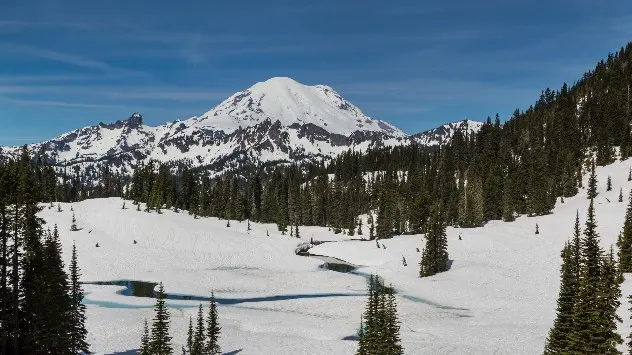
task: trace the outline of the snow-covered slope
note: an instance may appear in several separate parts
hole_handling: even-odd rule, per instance
[[[576,196],[558,204],[551,215],[519,218],[514,222],[491,221],[482,228],[468,229],[447,228],[448,249],[452,265],[450,271],[428,278],[417,278],[418,264],[424,244],[422,235],[407,235],[381,241],[387,248],[376,248],[374,242],[349,241],[320,227],[301,227],[301,239],[280,235],[274,225],[252,223],[248,232],[246,223],[233,222],[226,228],[226,222],[212,218],[195,219],[187,214],[169,211],[159,214],[136,211],[134,207],[123,210],[119,199],[88,200],[73,205],[81,232],[69,232],[72,214],[69,205],[62,204],[63,212],[45,208],[40,215],[50,224],[58,224],[67,266],[73,241],[77,246],[84,281],[132,280],[163,281],[167,292],[206,296],[213,290],[218,298],[238,301],[219,306],[223,353],[292,355],[349,354],[355,353],[357,342],[346,339],[356,333],[364,306],[365,279],[361,276],[376,272],[396,290],[404,352],[411,355],[438,354],[498,354],[529,355],[542,353],[546,335],[553,322],[559,285],[560,251],[572,234],[576,210],[584,223],[588,204],[585,189]],[[95,354],[107,354],[138,349],[144,319],[152,319],[152,299],[126,296],[115,293],[122,287],[86,285],[89,340]],[[597,169],[599,193],[594,205],[603,249],[613,246],[622,228],[627,202],[616,202],[620,186],[627,197],[632,187],[627,178],[632,159]],[[294,247],[311,239],[333,241],[310,249],[312,253],[335,257],[361,266],[356,273],[339,273],[318,268],[322,261],[294,255]],[[189,317],[196,317],[198,301],[168,301],[172,318],[171,331],[176,349],[185,342]],[[624,338],[629,334],[631,322],[627,298],[632,292],[632,275],[626,274],[619,313],[624,322],[618,328]],[[606,191],[607,175],[612,177],[613,191]],[[264,299],[269,296],[289,296],[286,298]],[[402,265],[402,257],[406,258],[408,266]],[[541,234],[534,234],[537,223]]]
[[[413,136],[418,143],[425,146],[439,146],[448,143],[457,131],[461,132],[465,135],[471,135],[476,133],[480,130],[484,123],[483,122],[466,119],[466,120],[459,121],[445,124],[439,127],[420,133],[413,135]]]
[[[286,77],[276,77],[263,82],[259,82],[247,90],[236,93],[205,114],[199,117],[192,118],[192,126],[205,127],[210,127],[215,130],[220,129],[227,133],[233,132],[241,126],[250,126],[261,123],[267,119],[279,120],[283,126],[313,124],[324,129],[330,133],[346,135],[356,131],[365,131],[380,132],[396,137],[400,137],[405,135],[402,131],[384,121],[375,120],[365,115],[355,106],[343,98],[329,86],[320,85],[312,86],[307,86]]]
[[[102,123],[70,132],[49,141],[30,145],[33,151],[57,166],[78,166],[83,169],[98,163],[108,164],[115,170],[129,173],[138,161],[154,160],[171,163],[186,161],[197,167],[207,167],[213,172],[221,172],[239,167],[246,163],[297,162],[330,158],[350,149],[358,150],[415,143],[431,146],[447,143],[457,129],[461,129],[469,133],[476,132],[480,127],[480,123],[472,121],[461,121],[411,136],[406,136],[402,131],[383,121],[371,119],[329,87],[321,85],[307,86],[288,78],[273,78],[232,96],[204,115],[181,121],[176,121],[155,127],[144,125],[141,114],[135,113],[128,119],[109,124]],[[14,155],[18,151],[17,147],[0,148],[0,155]]]

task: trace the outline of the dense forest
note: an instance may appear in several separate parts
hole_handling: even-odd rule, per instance
[[[75,354],[88,351],[87,336],[85,325],[85,306],[81,304],[83,293],[79,280],[80,275],[76,250],[73,250],[69,274],[64,267],[58,231],[56,226],[46,228],[43,220],[36,215],[41,209],[40,201],[50,200],[55,193],[55,175],[51,168],[32,163],[27,151],[23,150],[19,161],[0,164],[0,353],[9,355],[28,354]]]

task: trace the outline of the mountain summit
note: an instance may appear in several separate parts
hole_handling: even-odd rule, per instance
[[[444,125],[435,129],[410,136],[388,123],[370,118],[330,87],[322,85],[306,86],[288,78],[273,78],[233,95],[205,114],[182,121],[176,121],[153,127],[145,125],[140,113],[134,113],[128,119],[109,124],[101,123],[69,132],[49,141],[29,145],[32,151],[53,165],[92,170],[98,165],[104,164],[123,174],[129,174],[137,163],[154,160],[172,165],[183,163],[203,168],[215,174],[237,169],[248,164],[312,161],[331,158],[348,150],[364,151],[368,149],[416,143],[425,146],[436,146],[448,143],[457,130],[470,134],[479,130],[482,123],[473,121],[462,121]],[[18,151],[17,147],[0,148],[0,156],[15,156]]]
[[[275,77],[263,82],[259,82],[247,90],[236,93],[211,110],[200,116],[192,119],[194,126],[205,126],[228,133],[231,133],[241,126],[245,127],[254,125],[269,119],[273,121],[278,120],[283,126],[313,124],[335,134],[347,135],[356,131],[365,131],[380,132],[394,136],[405,136],[403,132],[387,122],[373,119],[367,116],[357,107],[352,104],[330,87],[324,85],[308,86],[286,77]]]

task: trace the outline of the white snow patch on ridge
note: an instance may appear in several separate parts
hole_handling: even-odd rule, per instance
[[[386,122],[370,118],[330,87],[325,85],[307,86],[286,77],[275,77],[263,82],[259,82],[247,90],[236,93],[205,114],[191,119],[193,126],[207,126],[213,129],[220,129],[229,133],[239,128],[260,123],[267,119],[274,121],[278,120],[285,126],[289,126],[295,123],[302,125],[312,123],[332,133],[348,135],[356,131],[375,131],[382,132],[395,136],[406,136],[402,131]]]

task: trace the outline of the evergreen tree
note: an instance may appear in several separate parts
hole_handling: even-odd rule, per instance
[[[218,316],[217,303],[214,296],[214,294],[212,291],[211,298],[209,308],[209,315],[207,320],[206,335],[206,354],[214,355],[217,354],[221,354],[221,348],[219,344],[219,339],[221,328],[219,325]]]
[[[43,281],[45,286],[41,297],[46,300],[47,306],[44,310],[42,320],[45,333],[41,335],[38,346],[42,349],[47,349],[47,352],[58,354],[66,353],[74,345],[71,340],[74,326],[75,325],[72,318],[73,302],[69,294],[68,276],[66,274],[61,256],[61,246],[56,225],[52,234],[49,230],[44,246],[44,253],[45,257],[44,268],[46,271],[46,276]]]
[[[73,231],[78,231],[78,228],[76,222],[75,214],[73,212],[72,218],[72,222],[70,230]]]
[[[618,202],[623,202],[623,197],[622,188],[620,188],[619,199],[618,197]]]
[[[553,327],[549,332],[547,339],[544,353],[545,355],[554,354],[564,354],[569,353],[569,338],[574,330],[573,325],[573,313],[577,299],[578,287],[577,272],[573,260],[573,245],[566,243],[561,254],[562,260],[560,289],[557,304],[557,315]]]
[[[368,298],[364,313],[361,319],[360,329],[358,332],[359,339],[357,355],[399,355],[403,354],[403,350],[400,344],[399,323],[397,315],[396,302],[392,288],[383,287],[377,276],[371,275],[369,279],[368,292]]]
[[[606,191],[610,191],[612,190],[612,186],[611,177],[612,176],[608,175],[607,180],[607,187]]]
[[[595,162],[593,158],[591,172],[588,182],[588,199],[592,199],[596,198],[598,194],[597,189],[597,184],[596,171]]]
[[[581,244],[579,290],[578,297],[573,316],[573,322],[574,332],[570,335],[569,348],[571,353],[594,354],[600,353],[599,350],[603,345],[603,339],[598,339],[597,335],[600,334],[600,327],[604,323],[600,308],[599,299],[599,295],[601,280],[601,261],[603,257],[603,252],[599,245],[599,237],[596,231],[596,223],[594,209],[594,200],[591,199],[588,211],[583,238]]]
[[[391,355],[403,355],[403,349],[401,345],[400,332],[400,323],[397,316],[397,307],[395,295],[392,287],[385,288],[384,296],[385,300],[383,303],[384,311],[384,339],[381,339],[384,345],[382,354]]]
[[[192,317],[190,317],[189,321],[189,325],[187,331],[186,351],[183,345],[183,353],[187,353],[190,355],[193,353],[193,346],[194,348],[193,342],[194,334]]]
[[[621,272],[626,273],[632,272],[632,192],[631,192],[627,209],[626,211],[624,224],[622,233],[620,234],[620,238],[618,242],[618,249],[619,267]]]
[[[428,223],[428,231],[426,235],[426,244],[422,253],[422,258],[420,262],[420,267],[419,276],[424,277],[431,276],[441,272],[447,271],[449,259],[447,249],[447,243],[446,228],[444,224],[442,215],[439,208],[435,207],[435,211],[432,215]]]
[[[536,228],[535,233],[537,236],[540,232],[539,231],[539,226],[540,225],[536,224]]]
[[[150,339],[149,328],[148,323],[146,318],[144,321],[143,335],[141,337],[141,346],[139,351],[139,355],[152,355],[150,344]]]
[[[190,355],[204,355],[204,351],[205,329],[204,323],[203,308],[201,303],[198,310],[198,313],[196,325],[192,343],[192,347],[190,351]]]
[[[599,296],[598,301],[600,321],[599,333],[593,335],[600,344],[599,349],[599,354],[620,354],[616,347],[624,342],[617,331],[617,324],[622,321],[617,314],[620,303],[621,292],[619,282],[619,273],[614,256],[614,253],[611,247],[610,254],[603,259],[601,273],[601,281],[599,285]]]
[[[169,355],[173,354],[173,349],[171,343],[171,338],[169,334],[170,317],[169,312],[166,306],[166,296],[162,282],[159,285],[158,291],[156,295],[156,303],[154,309],[155,315],[151,330],[150,343],[149,342],[150,353],[153,355]]]
[[[79,279],[81,275],[78,265],[76,247],[73,242],[72,254],[70,268],[70,284],[71,312],[72,324],[70,328],[71,344],[71,351],[73,355],[81,352],[85,353],[89,353],[89,345],[87,342],[87,330],[85,326],[86,318],[86,307],[82,302],[84,296],[84,292]]]

